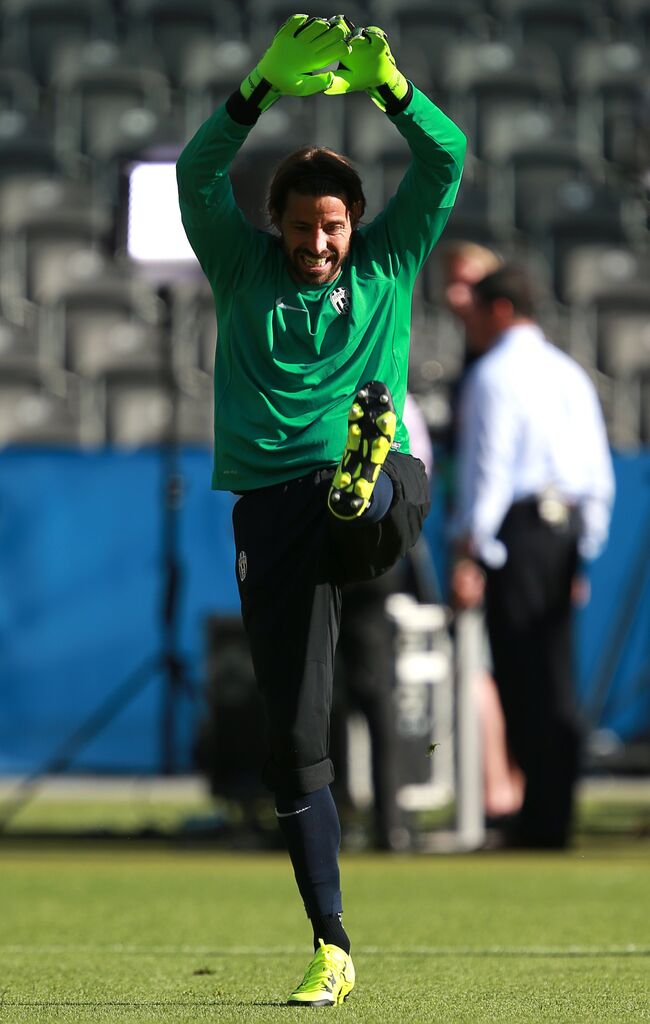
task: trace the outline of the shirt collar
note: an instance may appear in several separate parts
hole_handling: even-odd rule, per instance
[[[503,331],[495,340],[493,348],[508,343],[530,342],[533,341],[542,342],[546,341],[546,337],[540,327],[534,323],[525,323],[523,324],[516,324]]]

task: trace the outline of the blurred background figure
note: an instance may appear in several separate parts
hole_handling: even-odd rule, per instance
[[[472,285],[503,265],[503,259],[496,251],[472,241],[459,240],[447,244],[442,248],[441,257],[445,305],[463,324],[467,330],[469,314],[474,302]],[[470,361],[474,354],[470,338],[466,338],[467,357]]]
[[[386,610],[386,600],[392,593],[411,592],[418,600],[431,600],[431,583],[421,578],[422,543],[418,550],[381,577],[374,580],[345,586],[342,592],[342,611],[334,687],[334,708],[331,726],[331,752],[337,776],[332,787],[342,818],[345,841],[346,825],[353,818],[353,802],[349,789],[348,715],[352,712],[359,712],[366,721],[370,741],[371,775],[373,800],[371,834],[363,839],[378,849],[398,852],[409,848],[411,841],[405,818],[398,804],[399,754],[395,699],[395,662],[394,629]],[[414,398],[407,394],[403,418],[409,433],[411,453],[423,462],[430,482],[433,470],[433,452],[426,422]]]
[[[512,845],[560,849],[569,842],[575,782],[578,778],[581,732],[576,709],[573,674],[572,603],[585,593],[580,576],[580,562],[597,557],[606,542],[614,491],[613,474],[603,419],[594,387],[583,369],[547,341],[535,320],[534,290],[524,270],[506,265],[473,285],[474,300],[468,322],[474,344],[484,354],[469,374],[461,394],[457,510],[457,561],[452,574],[452,595],[459,609],[477,605],[485,588],[487,622],[495,676],[505,714],[508,740],[526,778],[524,804],[507,838]]]
[[[441,258],[445,304],[450,312],[460,321],[464,328],[464,348],[462,370],[454,386],[452,398],[452,414],[447,447],[447,457],[453,502],[458,435],[458,403],[463,383],[471,367],[482,354],[481,348],[473,344],[470,329],[474,301],[473,285],[503,265],[503,259],[495,250],[471,241],[458,240],[443,246]],[[523,800],[524,778],[508,745],[503,712],[495,682],[491,673],[491,657],[486,633],[483,653],[485,668],[476,679],[475,687],[479,710],[481,729],[484,781],[483,797],[486,817],[495,824],[518,812]]]

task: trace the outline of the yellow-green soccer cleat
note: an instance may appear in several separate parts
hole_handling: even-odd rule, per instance
[[[349,412],[347,441],[343,455],[332,482],[328,498],[328,507],[334,516],[343,520],[352,520],[362,515],[369,506],[375,484],[394,439],[396,427],[396,414],[389,389],[382,382],[372,381],[361,387]]]
[[[287,1005],[301,1005],[314,1007],[339,1005],[347,999],[355,983],[355,972],[351,957],[341,948],[332,944],[327,945],[320,939],[320,946],[310,963],[302,982],[289,997]]]

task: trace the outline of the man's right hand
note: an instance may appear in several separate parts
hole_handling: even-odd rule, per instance
[[[485,590],[485,574],[477,562],[468,557],[462,557],[454,564],[451,575],[450,586],[453,606],[460,610],[466,610],[476,608],[482,603]]]
[[[325,91],[332,83],[334,78],[333,72],[329,71],[313,74],[328,65],[345,59],[351,50],[346,40],[350,34],[350,25],[343,16],[339,15],[328,20],[308,16],[304,14],[295,14],[289,18],[276,34],[270,46],[258,64],[241,83],[240,90],[245,99],[254,101],[261,112],[266,110],[282,95],[306,96]]]

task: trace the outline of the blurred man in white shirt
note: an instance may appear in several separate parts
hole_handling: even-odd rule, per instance
[[[456,516],[457,558],[451,585],[458,607],[472,607],[484,597],[496,679],[506,719],[509,743],[527,779],[524,803],[511,838],[514,845],[537,847],[565,847],[569,841],[574,787],[578,772],[580,736],[572,673],[572,601],[584,590],[579,569],[581,561],[596,557],[606,542],[614,491],[613,475],[605,428],[596,392],[586,372],[547,340],[534,318],[534,295],[524,271],[507,265],[474,284],[470,327],[474,346],[485,353],[468,374],[460,402],[459,472]]]

